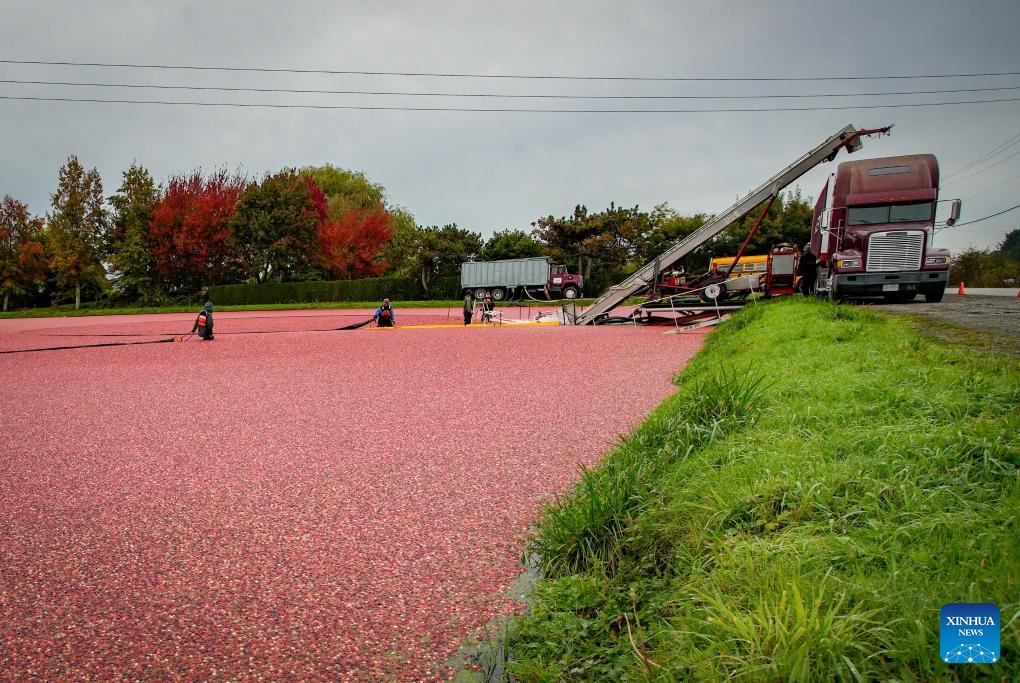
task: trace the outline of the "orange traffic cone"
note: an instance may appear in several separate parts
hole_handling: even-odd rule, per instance
[[[959,284],[958,293],[958,295],[965,295],[966,293],[965,288],[965,284],[962,280]]]

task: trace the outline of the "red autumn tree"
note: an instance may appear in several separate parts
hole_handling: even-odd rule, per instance
[[[381,205],[369,210],[350,208],[338,219],[329,219],[321,224],[318,237],[321,263],[331,276],[340,279],[355,279],[374,276],[386,271],[386,264],[379,258],[383,247],[393,238],[394,232],[390,222],[390,216]]]
[[[12,296],[24,294],[36,283],[43,279],[46,264],[41,235],[43,228],[43,219],[30,215],[27,205],[5,194],[0,204],[0,292],[3,298],[2,310],[7,312]]]
[[[246,181],[238,175],[229,175],[222,170],[204,179],[199,171],[187,177],[178,176],[171,179],[154,205],[150,227],[151,249],[155,277],[170,295],[192,295],[206,286],[234,281],[239,271],[239,260],[232,250],[231,220],[236,210],[238,198],[246,186]]]

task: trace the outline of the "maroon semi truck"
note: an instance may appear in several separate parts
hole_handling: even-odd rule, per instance
[[[939,186],[939,170],[936,158],[930,153],[845,162],[841,163],[829,178],[814,208],[811,249],[817,257],[818,271],[816,290],[831,297],[884,297],[889,300],[908,301],[921,293],[929,303],[941,301],[947,285],[951,258],[949,250],[932,247],[932,241]],[[959,217],[960,203],[954,200],[947,226]]]

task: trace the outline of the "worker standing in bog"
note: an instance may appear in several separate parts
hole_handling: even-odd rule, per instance
[[[463,304],[464,325],[466,326],[471,324],[474,312],[474,300],[471,292],[464,295]]]
[[[211,301],[206,301],[204,307],[197,316],[191,332],[193,334],[197,331],[201,340],[213,340],[213,305]]]
[[[379,327],[395,327],[395,315],[388,298],[384,298],[382,305],[378,308],[373,317]]]

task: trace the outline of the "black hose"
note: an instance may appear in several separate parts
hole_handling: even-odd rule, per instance
[[[9,350],[0,351],[0,354],[10,354],[34,352],[77,349],[84,348],[91,348],[115,346],[140,345],[145,344],[170,343],[175,341],[174,338],[166,339],[125,342],[109,342],[92,344],[61,346],[37,348]]]
[[[358,329],[365,326],[369,324],[373,321],[373,318],[368,318],[370,319],[360,322],[356,323],[346,326],[336,328],[332,328],[332,330],[327,331],[338,331],[351,330]]]

